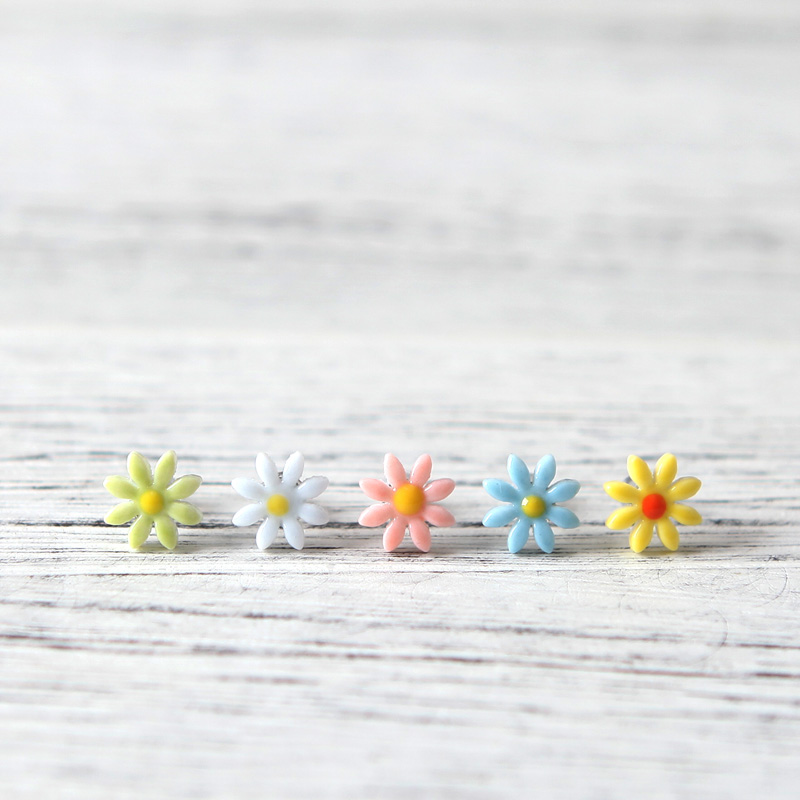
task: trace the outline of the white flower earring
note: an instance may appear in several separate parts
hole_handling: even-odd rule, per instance
[[[314,476],[301,481],[304,464],[302,453],[294,452],[286,461],[283,472],[279,472],[273,460],[265,452],[256,456],[256,470],[263,484],[249,478],[236,478],[231,484],[236,492],[252,502],[239,510],[232,519],[233,524],[240,527],[250,526],[263,519],[256,536],[257,546],[263,551],[275,541],[279,527],[283,528],[287,542],[298,551],[303,548],[305,535],[301,520],[310,525],[324,525],[329,519],[328,511],[318,504],[311,501],[325,491],[329,484],[328,477]]]

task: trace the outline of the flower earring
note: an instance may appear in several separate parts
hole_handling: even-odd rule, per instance
[[[642,459],[634,455],[628,457],[627,466],[630,477],[637,486],[613,480],[604,484],[604,489],[608,495],[619,502],[630,504],[613,512],[606,521],[606,526],[613,530],[620,530],[633,525],[629,538],[630,548],[635,552],[641,552],[650,544],[655,528],[662,543],[670,550],[678,550],[680,538],[678,530],[672,520],[685,525],[696,525],[702,523],[702,517],[694,508],[678,502],[693,497],[701,487],[701,481],[694,477],[677,478],[677,458],[669,453],[661,456],[656,465],[654,474]]]
[[[256,471],[262,482],[247,478],[236,478],[231,485],[243,498],[253,501],[238,511],[233,518],[233,524],[240,527],[249,526],[263,519],[256,536],[257,546],[263,551],[274,542],[279,528],[283,528],[287,542],[295,549],[301,550],[304,545],[305,536],[301,521],[311,525],[323,525],[329,520],[328,511],[312,501],[328,488],[328,478],[321,476],[313,476],[301,482],[304,463],[303,455],[297,452],[288,457],[283,472],[279,473],[273,460],[266,453],[260,453],[256,458]]]
[[[508,550],[513,553],[519,552],[528,540],[532,528],[536,543],[543,552],[550,553],[554,550],[554,535],[551,524],[563,528],[576,528],[580,523],[578,517],[570,510],[555,504],[573,498],[581,488],[579,482],[571,479],[564,479],[551,485],[556,473],[556,461],[552,455],[546,455],[538,462],[532,481],[529,469],[522,459],[513,454],[508,457],[507,469],[513,485],[503,480],[489,479],[483,481],[484,489],[495,499],[508,504],[491,509],[483,518],[483,525],[489,527],[500,527],[516,521],[508,536]]]
[[[453,515],[445,508],[435,503],[450,496],[455,486],[454,480],[443,478],[430,481],[432,462],[430,455],[421,455],[415,463],[409,479],[401,462],[393,454],[386,454],[384,464],[386,482],[374,479],[365,479],[360,482],[361,488],[369,498],[378,502],[364,510],[359,517],[359,524],[368,527],[377,527],[389,521],[383,537],[384,548],[388,552],[394,551],[402,542],[406,529],[410,530],[411,539],[420,551],[429,552],[431,545],[431,535],[429,524],[445,527],[452,526],[455,522]]]
[[[105,519],[106,523],[112,525],[122,525],[137,517],[129,532],[129,545],[136,550],[147,540],[154,525],[159,542],[169,550],[176,548],[178,537],[176,521],[184,525],[197,525],[202,519],[202,514],[195,506],[184,501],[198,489],[203,479],[197,475],[186,475],[173,482],[177,464],[177,454],[171,450],[161,456],[153,472],[145,458],[138,452],[129,453],[127,464],[131,480],[120,475],[107,477],[103,485],[113,496],[125,500],[109,512]]]

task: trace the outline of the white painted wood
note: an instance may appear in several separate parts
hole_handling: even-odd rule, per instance
[[[800,771],[800,433],[799,392],[800,21],[795,3],[547,4],[345,3],[15,2],[0,4],[0,787],[3,797],[591,797],[796,797]],[[182,529],[178,551],[128,551],[125,531],[101,523],[112,502],[101,486],[134,447],[154,458],[169,447],[207,480],[196,497],[207,518],[197,529]],[[696,504],[707,520],[671,555],[657,546],[637,557],[601,523],[615,505],[601,492],[602,481],[623,477],[629,451],[653,459],[668,448],[678,455],[681,472],[705,480]],[[308,472],[330,475],[331,526],[309,531],[306,550],[256,550],[255,531],[228,524],[240,503],[228,481],[251,473],[256,450],[305,452]],[[479,481],[502,474],[509,450],[533,462],[548,450],[585,488],[571,505],[585,523],[575,532],[558,532],[554,554],[505,552],[505,533],[479,527],[490,502]],[[353,525],[366,502],[356,481],[379,473],[387,449],[408,461],[429,449],[436,475],[456,478],[454,530],[436,531],[431,554],[381,552],[381,533]]]

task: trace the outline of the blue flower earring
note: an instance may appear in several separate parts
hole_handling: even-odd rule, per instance
[[[508,457],[507,470],[513,484],[497,479],[483,480],[483,486],[490,496],[499,501],[508,504],[493,508],[484,516],[483,525],[487,527],[501,527],[516,521],[508,536],[508,550],[513,553],[519,552],[527,543],[532,527],[537,545],[544,553],[551,553],[554,548],[554,535],[551,524],[565,529],[577,527],[580,523],[578,517],[570,510],[555,504],[572,499],[580,489],[579,481],[564,479],[552,484],[556,471],[556,461],[552,455],[546,455],[538,462],[532,479],[527,464],[520,458],[513,454]]]

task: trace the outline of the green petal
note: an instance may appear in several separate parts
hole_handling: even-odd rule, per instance
[[[133,524],[129,530],[129,543],[132,549],[138,549],[146,541],[150,534],[153,525],[153,521],[152,517],[145,515],[141,515]]]
[[[104,487],[114,496],[121,499],[132,500],[138,495],[138,488],[127,478],[118,475],[107,477],[104,482]]]
[[[175,520],[183,525],[195,525],[202,521],[202,513],[192,504],[180,501],[176,501],[169,504],[167,508],[167,513]]]
[[[170,450],[163,454],[156,466],[154,472],[154,485],[163,490],[173,479],[177,465],[177,456],[174,450]]]
[[[151,469],[147,460],[139,453],[134,451],[129,454],[127,464],[129,473],[134,482],[141,488],[146,489],[152,486],[153,479]]]
[[[105,522],[110,525],[121,525],[126,523],[132,519],[140,513],[137,504],[131,501],[126,501],[116,506],[106,515]]]
[[[155,520],[155,524],[157,536],[162,545],[168,549],[172,550],[176,547],[178,538],[176,525],[170,517],[162,513]]]
[[[166,496],[171,500],[179,500],[187,498],[196,492],[202,482],[202,478],[197,475],[190,474],[181,477],[172,484],[165,492]]]

